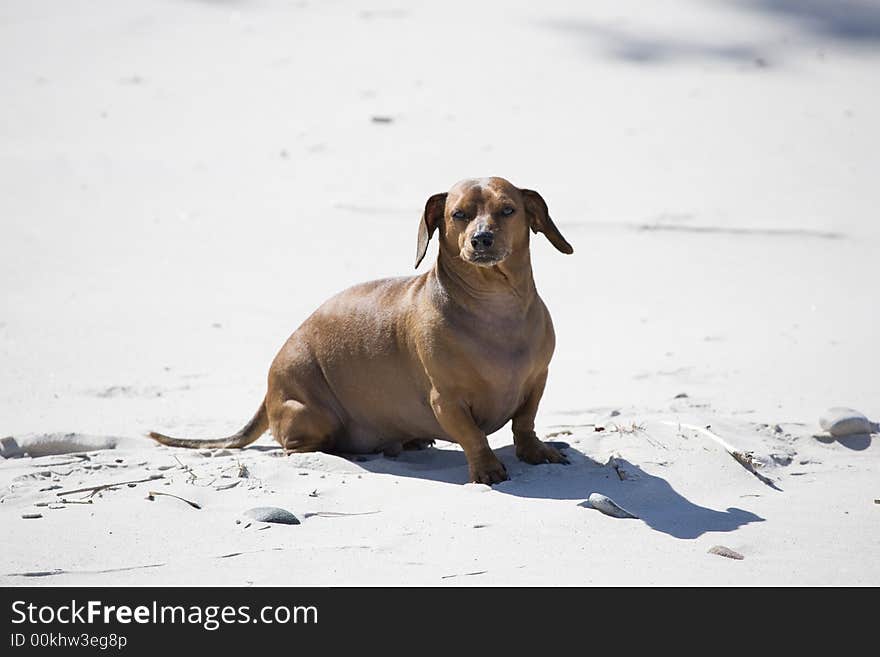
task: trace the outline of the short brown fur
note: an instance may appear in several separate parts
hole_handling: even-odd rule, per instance
[[[430,271],[414,277],[379,280],[351,287],[325,302],[288,339],[270,366],[267,395],[249,424],[231,437],[211,440],[176,439],[153,432],[149,435],[162,444],[186,447],[242,447],[257,439],[268,428],[287,452],[334,451],[351,453],[390,452],[438,438],[461,444],[468,463],[470,481],[492,484],[507,479],[506,469],[489,447],[486,436],[511,421],[517,457],[529,463],[566,463],[560,451],[538,440],[533,426],[556,340],[550,315],[535,289],[529,253],[530,231],[543,233],[561,253],[574,252],[551,220],[544,199],[535,191],[517,188],[502,178],[461,180],[449,192],[429,197],[419,224],[416,266],[422,261],[433,233],[439,232],[439,256]]]

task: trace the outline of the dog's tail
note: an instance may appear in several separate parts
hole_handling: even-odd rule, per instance
[[[170,437],[156,432],[149,432],[149,437],[164,445],[177,447],[192,448],[241,448],[257,440],[268,428],[269,423],[265,400],[248,423],[236,433],[228,437],[215,439],[195,439]]]

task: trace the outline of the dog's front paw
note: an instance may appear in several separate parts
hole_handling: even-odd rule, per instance
[[[469,481],[473,483],[481,483],[489,485],[495,484],[509,479],[506,469],[502,462],[492,455],[492,459],[487,459],[469,467]]]
[[[527,463],[535,465],[545,463],[569,464],[569,460],[557,449],[535,438],[534,440],[529,441],[522,443],[516,444],[516,455],[518,459]]]

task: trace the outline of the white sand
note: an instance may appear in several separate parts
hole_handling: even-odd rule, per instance
[[[109,0],[56,2],[7,0],[0,9],[0,351],[0,434],[25,443],[43,434],[76,432],[116,449],[0,460],[1,585],[28,584],[880,584],[879,438],[821,441],[812,437],[826,408],[847,405],[880,420],[878,156],[880,149],[880,11],[873,2],[844,16],[806,2],[811,18],[767,10],[768,2],[669,2],[653,13],[637,2],[379,2],[366,10],[356,2]],[[141,436],[148,430],[211,437],[237,430],[262,398],[269,362],[288,334],[327,296],[356,282],[409,272],[422,203],[460,178],[496,174],[541,191],[576,254],[563,257],[541,239],[532,246],[538,288],[554,317],[559,341],[539,419],[541,436],[562,431],[572,466],[529,466],[515,461],[508,428],[490,437],[513,479],[492,489],[467,484],[464,457],[455,445],[360,461],[319,454],[283,458],[268,435],[248,450],[212,456],[155,446]],[[89,503],[37,508],[60,491],[160,475],[163,479],[102,492]],[[269,504],[297,512],[304,524],[263,529],[234,522],[245,509]],[[706,436],[678,424],[705,427],[759,460],[779,491],[759,481]],[[593,491],[607,495],[642,519],[614,519],[581,505]],[[740,562],[706,552],[721,544],[744,555]],[[171,497],[145,498],[150,489],[201,503],[201,511]],[[308,516],[315,512],[376,513],[357,516]]]

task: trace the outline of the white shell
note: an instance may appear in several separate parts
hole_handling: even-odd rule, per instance
[[[708,553],[736,560],[743,560],[744,556],[738,552],[722,545],[718,545],[711,547],[708,551]]]
[[[836,437],[857,434],[873,433],[878,431],[878,425],[872,422],[862,413],[854,409],[843,407],[834,407],[825,412],[820,418],[819,423],[822,429]]]
[[[598,493],[591,493],[588,500],[591,507],[607,515],[618,518],[632,518],[637,519],[637,516],[622,508],[612,500],[606,496]]]

